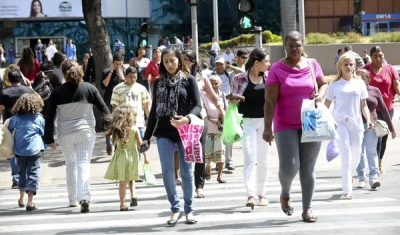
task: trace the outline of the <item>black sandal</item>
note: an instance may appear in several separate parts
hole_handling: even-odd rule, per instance
[[[128,207],[124,205],[121,205],[120,207],[120,211],[128,211]]]
[[[194,224],[198,223],[196,222],[198,221],[192,218],[188,218],[187,216],[186,220],[186,224],[192,224],[190,225]]]
[[[179,212],[179,214],[177,218],[175,219],[171,219],[167,221],[167,224],[173,226],[175,226],[179,220],[180,219],[182,218],[183,213],[181,212]]]
[[[220,183],[226,183],[226,180],[218,179],[216,180]]]
[[[18,200],[18,206],[22,208],[23,207],[25,207],[25,204],[22,203],[21,205],[19,198]]]
[[[293,214],[293,209],[294,211],[293,207],[289,206],[289,202],[291,205],[290,198],[291,197],[284,197],[281,193],[280,198],[281,208],[284,213],[289,216],[292,216]],[[284,208],[282,205],[282,200],[283,198],[287,198],[288,199],[287,204],[288,202],[288,207]]]
[[[134,207],[138,205],[137,201],[137,197],[132,197],[131,200],[130,207]]]
[[[302,216],[303,221],[309,223],[313,223],[317,222],[317,217],[314,217],[311,211],[310,210],[311,216],[305,216],[303,211]]]
[[[26,206],[26,210],[29,211],[37,210],[39,208],[37,207],[36,206],[33,202],[32,204],[34,206]]]

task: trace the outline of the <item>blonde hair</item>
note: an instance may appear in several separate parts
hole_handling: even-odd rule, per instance
[[[338,73],[335,77],[332,82],[335,82],[339,80],[342,76],[342,72],[340,68],[345,60],[352,60],[354,62],[354,66],[356,66],[355,60],[354,56],[349,53],[344,53],[339,59],[337,63],[337,67]],[[352,74],[352,78],[358,78],[360,77],[356,74],[356,70],[355,68]]]
[[[209,78],[209,80],[213,80],[221,82],[221,78],[217,75],[211,75]]]
[[[19,71],[20,67],[19,66],[15,64],[12,64],[10,65],[5,69],[3,77],[2,85],[3,89],[4,89],[11,86],[11,83],[8,78],[8,74],[11,69],[18,69]]]
[[[127,107],[117,107],[113,112],[110,124],[108,127],[107,135],[112,135],[112,142],[115,143],[119,139],[124,147],[128,142],[132,133],[132,127],[134,123],[132,109]]]
[[[14,114],[18,114],[22,115],[27,114],[32,114],[36,113],[41,112],[44,105],[42,98],[36,93],[25,93],[19,98],[18,99],[13,107],[11,112]]]

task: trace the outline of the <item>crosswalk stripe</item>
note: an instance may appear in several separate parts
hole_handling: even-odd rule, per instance
[[[166,218],[161,218],[125,219],[121,219],[118,217],[112,217],[105,221],[89,221],[79,222],[57,223],[32,223],[24,225],[12,225],[0,226],[0,230],[2,233],[9,232],[18,232],[27,231],[31,232],[44,231],[48,232],[50,231],[67,229],[70,230],[94,228],[109,228],[124,227],[128,226],[132,228],[144,226],[161,226],[166,223]],[[219,214],[213,215],[199,215],[196,217],[199,223],[213,222],[212,223],[222,222],[226,224],[231,224],[235,222],[252,221],[256,219],[269,220],[285,219],[290,220],[298,220],[298,213],[290,218],[282,213],[267,213],[263,210],[258,210],[244,215],[240,213],[238,214],[225,214],[222,216]],[[319,211],[318,216],[326,216],[361,215],[370,214],[373,210],[375,214],[380,213],[387,213],[400,212],[400,206],[393,206],[389,207],[364,207],[354,210],[344,208],[332,209],[326,209]],[[313,227],[318,227],[318,230],[326,230],[334,228],[338,228],[336,224],[325,228],[321,227],[322,223],[317,225]],[[391,223],[400,223],[400,219],[396,218],[394,219],[390,219]],[[352,224],[352,226],[346,225],[350,228],[360,227],[360,224]],[[303,227],[307,227],[309,231],[312,227],[303,225]],[[80,216],[84,217],[85,215]]]

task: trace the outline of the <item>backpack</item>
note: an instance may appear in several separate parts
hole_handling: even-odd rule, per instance
[[[44,102],[45,102],[49,99],[52,89],[51,83],[50,82],[47,76],[42,72],[38,73],[34,82],[32,85],[33,90],[40,95]]]

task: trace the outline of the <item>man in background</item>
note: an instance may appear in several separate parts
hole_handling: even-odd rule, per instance
[[[64,48],[64,52],[66,56],[66,59],[75,60],[76,60],[76,47],[73,43],[72,45],[72,39],[68,39],[67,43]]]

